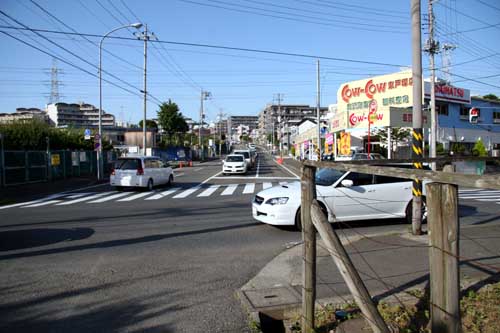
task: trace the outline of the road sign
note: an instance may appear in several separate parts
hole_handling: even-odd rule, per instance
[[[91,130],[89,129],[85,129],[84,134],[84,139],[86,140],[90,140],[91,136]]]
[[[51,154],[51,165],[54,166],[59,166],[60,164],[60,155],[58,154]]]
[[[99,141],[100,140],[100,136],[98,133],[94,135],[94,141]]]

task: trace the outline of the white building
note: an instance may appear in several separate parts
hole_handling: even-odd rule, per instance
[[[98,127],[99,109],[92,105],[81,102],[72,104],[62,103],[48,104],[46,110],[51,122],[57,127],[71,126],[76,127]],[[115,126],[115,119],[114,115],[102,111],[101,122],[103,127]]]

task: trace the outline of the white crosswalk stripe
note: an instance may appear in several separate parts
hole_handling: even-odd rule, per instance
[[[247,183],[244,188],[243,193],[244,194],[246,194],[253,193],[255,189],[255,183]]]
[[[99,193],[86,197],[84,197],[68,201],[66,201],[56,204],[57,205],[69,205],[82,202],[85,201],[91,200],[97,198],[114,193],[116,193],[113,191],[111,192],[103,192]]]
[[[221,185],[213,185],[211,186],[202,192],[203,193],[198,194],[198,197],[207,197],[214,193],[220,186]]]
[[[272,183],[268,182],[264,182],[263,185],[263,189],[266,189],[272,187]]]
[[[179,188],[173,188],[166,191],[161,192],[157,194],[147,198],[144,200],[157,200],[165,197],[176,192],[177,191],[181,189]]]
[[[38,207],[53,204],[60,202],[62,200],[47,200],[49,201],[44,201],[39,203],[33,204],[27,206],[23,206],[20,208],[25,208]]]
[[[100,203],[109,201],[125,196],[130,194],[128,193],[118,193],[113,195],[112,195],[104,197],[104,198],[97,199],[92,201],[87,202],[89,203]]]
[[[195,186],[178,194],[172,197],[175,199],[178,198],[184,198],[190,195],[195,192],[201,188],[200,186]]]
[[[226,189],[220,194],[223,196],[232,195],[236,189],[238,185],[239,184],[230,184],[232,185],[228,185]]]
[[[144,192],[146,193],[140,193],[124,198],[118,200],[116,201],[123,202],[132,201],[139,198],[150,195],[152,193],[148,192]]]
[[[204,198],[205,197],[241,195],[249,195],[260,191],[260,189],[266,189],[278,184],[278,182],[264,182],[262,183],[228,184],[214,184],[206,187],[201,184],[188,188],[175,187],[164,191],[146,192],[120,192],[114,191],[100,192],[64,193],[48,196],[42,199],[0,207],[0,209],[14,207],[27,208],[40,207],[52,205],[59,206],[67,206],[83,202],[95,204],[112,201],[117,202],[131,202],[137,200],[159,200],[167,197],[177,199],[187,198],[193,196]],[[460,198],[473,198],[477,200],[488,201],[496,201],[496,197],[500,202],[500,191],[484,191],[480,197],[478,192],[468,192],[461,194]],[[286,184],[286,182],[279,182],[279,184]],[[239,186],[243,190],[237,191]],[[223,189],[220,193],[216,192],[220,189]]]
[[[465,189],[463,190],[459,190],[459,199],[470,200],[474,200],[482,202],[494,202],[496,201],[499,205],[500,203],[500,190],[494,190],[472,189]]]

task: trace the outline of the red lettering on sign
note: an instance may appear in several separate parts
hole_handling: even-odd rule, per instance
[[[389,81],[377,83],[374,83],[373,79],[369,80],[365,85],[364,88],[359,87],[351,88],[348,84],[344,85],[341,91],[342,100],[349,104],[349,100],[354,97],[359,97],[361,93],[364,93],[369,99],[373,99],[374,95],[378,93],[385,93],[387,89],[394,89],[400,87],[406,87],[412,85],[412,78],[405,78],[403,79],[398,79],[393,81]]]

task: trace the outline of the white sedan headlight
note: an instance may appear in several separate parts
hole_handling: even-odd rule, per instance
[[[280,197],[276,198],[267,199],[266,204],[275,205],[281,205],[286,204],[289,198],[287,197]]]

